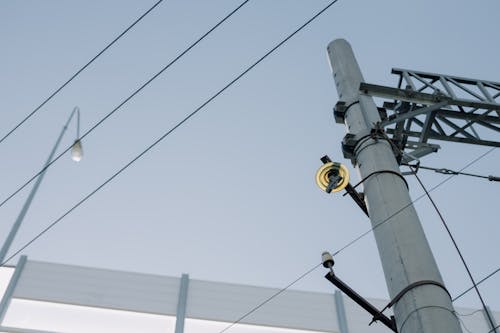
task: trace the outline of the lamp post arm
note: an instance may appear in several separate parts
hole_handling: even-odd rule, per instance
[[[18,231],[23,220],[41,183],[43,179],[47,169],[59,145],[70,122],[76,111],[79,119],[79,108],[75,107],[72,112],[70,116],[64,126],[42,169],[33,187],[22,208],[7,237],[0,250],[0,264],[4,264],[4,261],[7,254]]]

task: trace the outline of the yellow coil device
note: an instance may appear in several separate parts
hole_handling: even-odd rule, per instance
[[[349,181],[349,172],[347,168],[343,165],[339,163],[333,162],[328,162],[321,166],[318,170],[316,174],[316,182],[319,187],[325,192],[329,185],[331,176],[339,175],[342,179],[336,187],[332,189],[332,192],[337,192],[342,190],[348,185]]]

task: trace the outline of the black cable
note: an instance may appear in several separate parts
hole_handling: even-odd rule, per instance
[[[463,264],[476,292],[485,311],[487,317],[492,327],[496,326],[495,325],[491,316],[487,310],[487,307],[479,290],[476,282],[464,257],[449,227],[442,214],[437,206],[435,202],[428,192],[425,186],[418,175],[414,172],[415,177],[425,192],[430,201],[439,217],[451,240]],[[411,168],[412,172],[414,170]]]
[[[211,102],[265,59],[299,32],[313,21],[339,0],[334,0],[308,20],[293,32],[266,53],[246,69],[213,95],[187,116],[155,141],[144,150],[95,189],[88,194],[71,208],[49,225],[13,254],[0,264],[1,267],[18,254],[30,245],[57,224],[66,216],[86,201],[115,178],[169,135],[195,115]],[[246,0],[215,26],[209,31],[211,31],[232,15],[240,8],[250,0]],[[141,89],[150,82],[162,72],[160,72],[139,89]],[[58,159],[64,152],[56,158],[52,163]],[[82,136],[83,137],[90,132],[90,130]],[[132,94],[128,99],[132,98]],[[104,119],[110,115],[109,113]],[[70,146],[66,151],[70,149]],[[124,101],[121,105],[125,103]]]
[[[273,299],[281,294],[303,278],[311,273],[320,266],[322,265],[321,263],[316,265],[300,276],[285,287],[281,289],[253,308],[240,317],[235,321],[230,324],[218,333],[223,333],[242,321],[244,319],[256,311],[269,302]]]
[[[299,277],[284,288],[280,290],[255,307],[253,308],[238,319],[219,332],[219,333],[223,333],[225,332],[234,326],[276,297],[292,286],[300,280],[318,268],[322,264],[318,264]],[[373,228],[356,238],[345,246],[333,253],[334,256],[338,254],[367,234],[369,233],[382,224],[386,222],[392,218],[392,217],[408,207],[408,205],[387,218],[379,224],[378,224]],[[472,161],[462,168],[461,170],[465,169],[478,161],[483,158],[494,150],[494,147],[488,151]],[[431,188],[430,192],[436,189],[451,179],[455,175],[452,175],[446,179],[432,188]],[[467,329],[460,318],[457,315],[461,315],[453,311],[448,310],[450,309],[445,309],[456,315],[457,317],[462,324]],[[426,196],[427,195],[423,194],[412,202],[410,205],[417,201]],[[478,283],[478,284],[492,275],[497,272],[494,272],[484,279]],[[500,327],[500,325],[494,329],[488,332],[489,333],[493,332],[496,328]],[[464,316],[468,316],[474,314],[475,312],[471,314],[463,315]]]
[[[424,193],[408,204],[404,206],[380,222],[376,224],[376,225],[365,232],[361,234],[349,242],[337,251],[332,254],[336,255],[338,254],[358,241],[364,237],[369,234],[377,228],[385,223],[408,207],[412,205],[427,195]],[[497,147],[493,147],[470,162],[460,169],[460,172],[464,170],[480,160],[492,152]],[[447,182],[455,176],[454,173],[436,185],[429,190],[429,193],[440,187],[442,185]]]
[[[54,97],[74,79],[83,71],[105,52],[116,42],[122,37],[153,10],[164,0],[159,0],[151,7],[138,18],[129,26],[89,61],[75,73],[64,83],[58,88],[20,122],[16,125],[6,134],[0,139],[0,144],[15,131],[37,112],[49,101]]]
[[[458,316],[462,317],[466,317],[475,315],[475,314],[484,311],[481,309],[477,309],[479,310],[476,310],[470,313],[464,314],[460,313],[456,311],[454,311]]]
[[[500,271],[500,267],[476,283],[476,285],[480,285],[480,284],[488,279]],[[452,299],[452,302],[454,302],[466,294],[470,291],[474,289],[474,286],[471,286],[471,287],[464,291],[460,294]]]
[[[460,321],[460,320],[454,311],[442,306],[432,305],[426,305],[428,306],[423,306],[415,309],[410,312],[407,316],[402,322],[400,327],[398,328],[399,332],[403,332],[403,328],[404,326],[412,315],[417,312],[421,310],[431,308],[435,308],[447,311],[451,313],[454,316]]]
[[[500,325],[498,325],[486,333],[496,332],[497,331],[495,330],[500,328]]]
[[[460,316],[462,316],[455,311],[454,312],[455,314],[457,319],[458,319],[461,325],[467,332],[468,333],[472,333],[472,331],[468,329],[468,328],[465,324],[465,323]]]
[[[328,5],[286,38],[238,76],[199,107],[161,137],[140,154],[128,163],[106,181],[85,197],[26,244],[0,264],[0,267],[4,266],[5,264],[58,223],[66,216],[106,185],[132,164],[140,158],[172,132],[193,116],[223,92],[247,73],[267,57],[310,23],[339,0],[334,0]],[[322,264],[318,264],[313,267],[286,286],[249,311],[221,331],[219,332],[222,333],[226,331],[282,293],[319,267]],[[412,204],[426,195],[422,195],[415,200],[384,220],[343,247],[334,253],[335,255],[341,252],[375,229]],[[460,170],[463,170],[479,160],[494,150],[494,148],[488,151],[465,166]],[[429,192],[431,192],[451,179],[455,175],[452,175],[432,188]],[[110,115],[109,114],[90,130],[92,130],[96,127]],[[82,137],[86,136],[91,131],[87,131]],[[62,154],[61,153],[54,161],[58,159]],[[248,1],[246,0],[241,6]],[[68,148],[63,154],[70,149]]]
[[[245,0],[237,7],[227,15],[220,21],[205,33],[187,48],[178,55],[158,72],[138,88],[110,112],[96,123],[80,137],[80,141],[84,138],[99,126],[147,86],[158,77],[166,70],[175,63],[211,33],[234,14],[250,0]],[[0,208],[7,202],[21,191],[35,179],[54,163],[73,147],[70,145],[43,168],[26,182],[19,188],[0,203]]]
[[[490,181],[500,181],[500,177],[495,176],[491,175],[486,176],[456,171],[445,168],[436,168],[419,165],[415,167],[418,171],[418,169],[432,170],[438,173],[445,174],[462,175],[480,178],[487,179]],[[408,164],[402,164],[409,167],[412,167],[412,165]]]
[[[410,170],[415,177],[428,198],[442,223],[459,256],[466,271],[479,298],[488,319],[492,327],[496,326],[495,325],[487,309],[486,305],[480,292],[478,288],[474,278],[466,261],[448,225],[436,203],[425,186],[415,170],[414,166],[409,165]],[[405,154],[382,130],[381,134],[382,133],[385,138],[400,154]],[[457,172],[452,175],[458,174]],[[461,172],[462,170],[458,171]]]

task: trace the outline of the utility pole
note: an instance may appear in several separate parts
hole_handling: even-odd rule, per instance
[[[382,263],[386,281],[390,296],[395,302],[393,307],[398,333],[453,333],[462,332],[451,302],[451,298],[445,286],[414,207],[411,202],[406,182],[400,172],[391,144],[375,129],[375,125],[381,121],[378,110],[371,96],[359,93],[360,85],[364,80],[349,43],[341,38],[328,44],[328,53],[340,102],[345,102],[344,122],[348,133],[346,137],[353,144],[352,159],[363,181],[364,195]]]

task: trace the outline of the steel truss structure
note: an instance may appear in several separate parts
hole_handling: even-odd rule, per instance
[[[403,161],[407,162],[438,150],[440,145],[428,143],[429,139],[499,147],[498,132],[500,132],[500,83],[425,72],[394,68],[391,73],[399,76],[397,88],[383,86],[365,83],[360,83],[360,93],[392,101],[384,101],[383,108],[378,108],[383,121],[378,125],[383,127],[400,149],[411,151],[408,156],[403,157]]]

